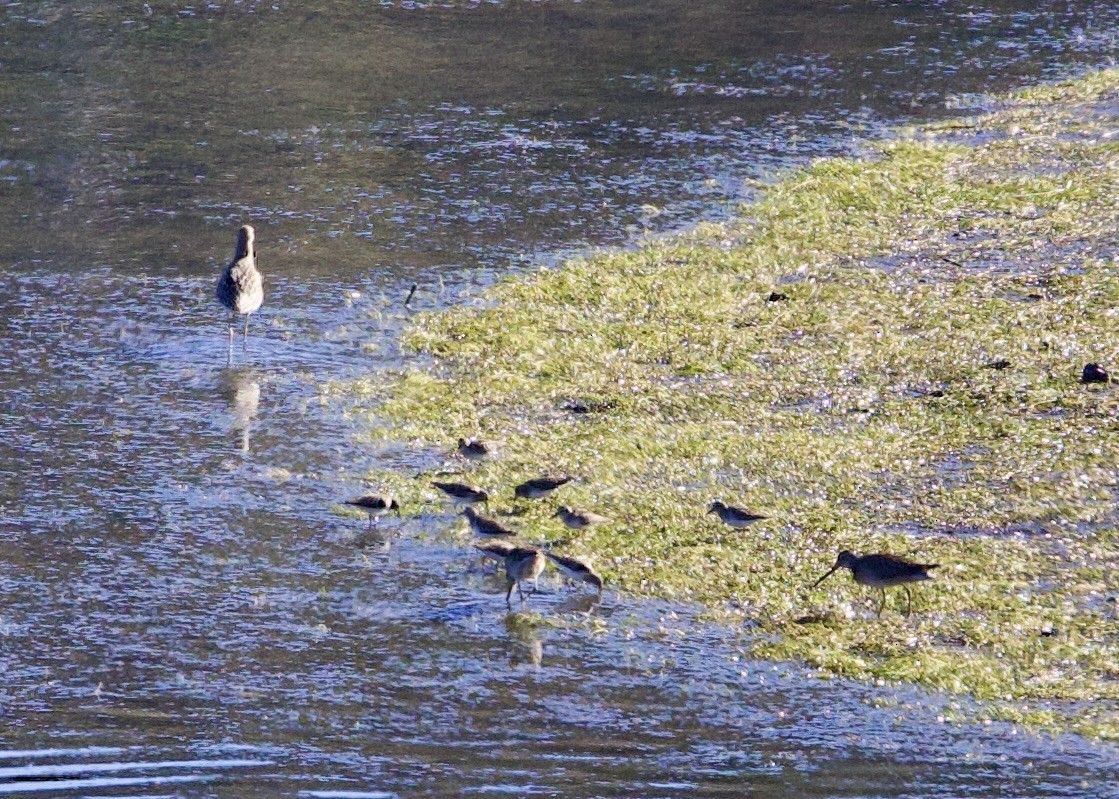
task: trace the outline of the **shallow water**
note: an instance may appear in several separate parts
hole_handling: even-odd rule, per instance
[[[687,608],[624,600],[608,591],[599,604],[546,579],[529,609],[572,624],[554,627],[505,610],[502,582],[473,563],[450,515],[438,506],[385,527],[393,540],[366,535],[363,520],[337,515],[333,503],[358,491],[368,467],[430,467],[430,454],[356,444],[347,400],[320,395],[322,382],[401,364],[393,339],[409,317],[401,301],[414,280],[418,309],[464,300],[499,275],[551,261],[570,248],[616,243],[724,213],[763,180],[806,157],[848,150],[890,121],[974,107],[976,93],[1110,59],[1119,15],[1110,4],[697,4],[661,1],[634,8],[622,3],[3,3],[0,20],[0,286],[0,563],[0,793],[350,797],[495,795],[640,796],[775,794],[794,796],[1119,796],[1119,756],[1111,745],[945,721],[952,698],[822,680],[800,667],[737,660],[738,632],[704,627]],[[224,316],[210,298],[239,222],[256,224],[268,299],[228,367]]]

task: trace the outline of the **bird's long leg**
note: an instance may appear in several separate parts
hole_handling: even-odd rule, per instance
[[[880,588],[881,596],[881,601],[877,611],[877,616],[880,617],[883,610],[885,606],[886,600],[886,596],[884,588]]]
[[[513,587],[515,582],[507,579],[507,593],[506,598],[507,606],[511,606],[511,595]]]
[[[522,604],[526,601],[521,586],[519,579],[516,583],[519,597]]]
[[[374,516],[372,512],[368,513],[368,528],[366,528],[372,530],[373,526],[373,522]]]
[[[232,355],[234,339],[234,315],[232,311],[230,312],[229,329],[229,338],[227,356],[227,366],[231,366],[232,360]]]
[[[905,617],[908,618],[911,612],[911,593],[908,586],[903,586],[906,594],[907,600],[907,606],[905,614]]]

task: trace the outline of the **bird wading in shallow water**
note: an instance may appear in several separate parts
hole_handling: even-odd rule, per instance
[[[475,549],[482,553],[483,557],[495,561],[504,562],[506,556],[518,548],[504,539],[494,539],[475,545]]]
[[[579,559],[550,552],[545,552],[546,557],[560,570],[562,574],[572,580],[579,582],[584,582],[596,588],[600,594],[603,589],[603,580],[593,569],[590,565]]]
[[[238,237],[232,261],[223,272],[218,281],[215,294],[218,301],[230,311],[229,344],[229,357],[231,361],[234,335],[234,319],[237,314],[245,316],[244,336],[246,348],[250,314],[258,310],[263,301],[263,278],[256,266],[255,230],[251,225],[243,225],[238,232]]]
[[[513,587],[516,586],[522,604],[525,600],[521,584],[527,580],[535,582],[546,566],[546,558],[541,550],[530,547],[516,547],[504,557],[507,588],[506,600],[509,605]]]
[[[899,557],[887,554],[856,555],[844,549],[839,554],[834,566],[812,586],[816,587],[840,568],[846,568],[850,570],[854,579],[857,583],[879,589],[881,593],[881,601],[876,613],[879,617],[886,603],[885,588],[900,585],[904,588],[907,599],[906,618],[911,614],[911,595],[907,583],[922,581],[932,579],[927,570],[937,568],[940,564],[922,564],[911,562]]]
[[[769,519],[766,515],[755,514],[738,507],[727,505],[720,501],[713,501],[708,508],[708,514],[715,512],[724,523],[737,529],[743,529],[755,523]]]
[[[396,499],[388,495],[381,495],[371,494],[345,501],[344,504],[359,508],[367,512],[369,519],[369,527],[373,526],[374,518],[395,511],[399,516],[400,506]]]

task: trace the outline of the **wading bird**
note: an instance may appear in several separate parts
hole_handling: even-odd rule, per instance
[[[579,559],[569,556],[561,555],[546,551],[545,555],[561,572],[565,576],[572,580],[579,582],[584,582],[595,587],[600,594],[603,589],[603,580],[593,569],[590,565]]]
[[[217,300],[230,311],[229,348],[231,360],[234,335],[234,318],[237,313],[245,316],[244,336],[246,347],[249,322],[249,315],[258,310],[263,301],[263,278],[256,266],[255,230],[251,225],[244,225],[239,228],[237,242],[232,260],[220,276],[215,293]]]
[[[369,528],[373,526],[374,518],[394,511],[399,515],[400,506],[396,499],[389,495],[381,495],[372,494],[345,501],[345,504],[359,508],[367,512],[369,520]]]
[[[475,549],[482,553],[483,558],[499,562],[504,562],[506,556],[515,550],[517,546],[501,539],[494,539],[475,545]]]
[[[764,515],[755,514],[739,507],[729,506],[720,501],[713,501],[708,508],[708,513],[716,513],[724,523],[737,529],[743,529],[755,523],[770,518]]]
[[[579,530],[611,523],[612,519],[589,511],[572,508],[568,506],[559,506],[554,516],[560,518],[568,528]]]
[[[496,521],[478,514],[473,507],[468,506],[462,511],[462,515],[466,517],[473,532],[479,537],[483,539],[510,538],[516,536],[515,532]]]
[[[515,497],[521,498],[535,499],[545,497],[561,486],[571,481],[571,477],[567,476],[557,477],[545,477],[527,480],[515,487]]]
[[[527,580],[532,580],[534,584],[544,569],[546,564],[545,556],[541,550],[531,547],[516,547],[504,557],[507,588],[506,602],[510,604],[511,593],[515,585],[522,604],[525,600],[521,584]]]
[[[886,601],[885,588],[899,585],[903,586],[907,599],[906,618],[911,614],[911,596],[907,583],[932,579],[927,570],[937,568],[940,564],[919,564],[888,554],[873,554],[862,556],[855,555],[849,551],[843,550],[839,554],[834,566],[812,586],[817,587],[826,578],[841,568],[849,569],[857,583],[879,589],[881,593],[881,601],[876,614],[880,616]]]
[[[490,448],[483,442],[475,438],[468,439],[462,438],[458,438],[457,451],[459,455],[467,460],[474,461],[480,461],[493,454]]]
[[[455,505],[482,503],[488,503],[488,496],[487,492],[473,485],[462,483],[433,481],[433,485],[452,499]]]

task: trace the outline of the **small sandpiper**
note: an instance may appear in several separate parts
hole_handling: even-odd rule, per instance
[[[475,438],[468,439],[458,438],[457,451],[460,456],[470,461],[480,461],[492,455],[492,449],[483,442]]]
[[[256,266],[255,230],[251,225],[242,225],[238,232],[238,237],[232,261],[225,269],[219,279],[215,293],[217,300],[230,311],[229,346],[231,353],[234,337],[233,321],[235,314],[245,315],[244,337],[247,345],[249,316],[261,307],[264,297],[262,276]]]
[[[462,515],[466,517],[473,532],[482,539],[509,538],[516,536],[516,532],[508,528],[496,521],[478,514],[473,507],[468,506],[462,511]]]
[[[573,580],[587,583],[595,587],[600,594],[603,589],[603,580],[593,569],[590,565],[576,558],[545,551],[545,554],[565,576]]]
[[[580,530],[600,525],[608,524],[612,522],[610,518],[588,511],[576,509],[566,506],[559,506],[554,516],[562,519],[563,523],[571,529]]]
[[[542,551],[531,547],[516,547],[504,557],[507,587],[506,605],[510,604],[511,593],[515,584],[522,604],[525,600],[521,584],[527,580],[532,580],[534,584],[544,569],[547,561]]]
[[[567,476],[557,477],[545,477],[527,480],[515,487],[515,497],[521,498],[535,499],[545,497],[561,486],[571,481],[571,477]]]
[[[876,614],[880,617],[886,601],[885,588],[900,585],[904,588],[907,598],[906,618],[911,614],[911,596],[907,583],[922,581],[932,579],[927,570],[937,568],[940,564],[923,564],[912,562],[890,554],[873,554],[860,556],[843,549],[839,554],[834,566],[812,586],[815,587],[840,568],[848,568],[857,583],[879,589],[881,593],[881,601]]]
[[[366,511],[369,519],[369,528],[373,526],[374,518],[384,515],[390,512],[396,512],[399,516],[400,506],[396,499],[389,495],[370,494],[346,501],[343,503]]]
[[[720,501],[712,501],[708,508],[708,513],[716,513],[722,521],[728,525],[737,529],[743,529],[755,523],[768,519],[768,516],[753,513],[741,508],[727,505]]]
[[[433,481],[433,485],[451,498],[456,505],[464,504],[485,503],[489,502],[487,492],[475,486],[463,483]]]
[[[494,539],[475,545],[475,549],[479,550],[485,558],[499,562],[504,562],[506,556],[515,550],[517,546],[501,539]]]

